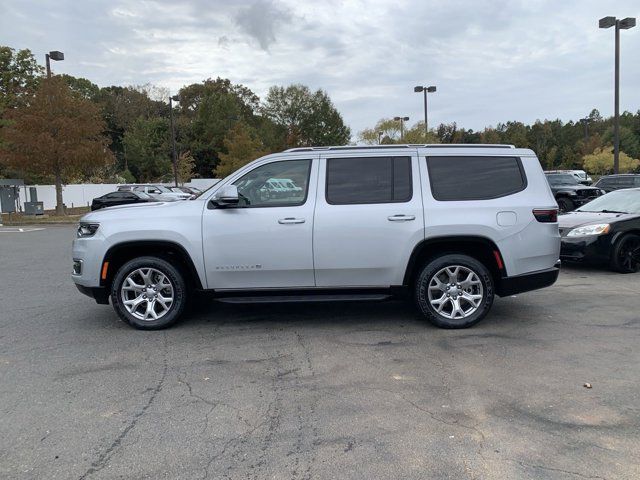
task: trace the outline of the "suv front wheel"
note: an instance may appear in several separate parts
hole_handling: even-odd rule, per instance
[[[442,328],[467,328],[479,322],[488,312],[492,305],[494,297],[494,289],[492,276],[486,267],[474,258],[459,254],[449,254],[431,260],[423,268],[417,278],[415,286],[415,300],[419,309],[428,320],[435,325]]]
[[[125,263],[118,271],[112,284],[111,298],[113,307],[123,321],[138,329],[160,329],[168,327],[177,321],[184,310],[186,303],[186,286],[182,273],[170,263],[160,258],[148,256],[136,258]]]

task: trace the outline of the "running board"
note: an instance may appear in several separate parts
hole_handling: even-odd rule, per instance
[[[244,296],[222,297],[216,298],[216,301],[225,303],[242,304],[280,303],[332,302],[367,301],[379,301],[391,298],[392,294],[310,294],[308,295],[275,295],[253,296]]]

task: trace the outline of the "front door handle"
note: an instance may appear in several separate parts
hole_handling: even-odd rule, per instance
[[[288,218],[283,218],[278,220],[279,225],[280,224],[300,224],[305,222],[305,218],[300,218],[286,217]]]
[[[388,217],[388,220],[391,221],[400,222],[411,221],[415,220],[415,216],[414,215],[410,215],[396,214],[398,215],[393,215]]]

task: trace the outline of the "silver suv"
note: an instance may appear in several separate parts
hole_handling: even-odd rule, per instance
[[[262,157],[224,179],[198,197],[190,201],[116,207],[87,214],[81,220],[73,247],[73,279],[79,290],[103,304],[111,303],[121,318],[138,329],[160,329],[176,322],[197,290],[209,292],[222,302],[255,302],[380,300],[403,292],[411,296],[424,316],[440,328],[465,328],[477,323],[490,311],[495,295],[504,296],[552,285],[557,278],[560,243],[557,220],[557,205],[534,152],[505,145],[395,145],[391,146],[298,148]],[[264,190],[277,179],[289,179],[297,188],[284,189],[277,195],[264,195]]]

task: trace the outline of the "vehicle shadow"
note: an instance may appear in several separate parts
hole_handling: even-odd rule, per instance
[[[209,298],[199,302],[177,328],[198,328],[210,325],[223,325],[273,327],[283,328],[303,325],[306,328],[332,328],[338,325],[345,328],[402,328],[409,327],[440,331],[445,331],[434,326],[420,314],[411,301],[400,299],[372,302],[338,302],[282,303],[250,304],[225,304]],[[514,327],[521,323],[521,316],[523,309],[518,300],[509,298],[503,299],[497,297],[491,311],[482,321],[472,328]],[[528,305],[529,317],[536,317],[535,304]],[[452,333],[457,330],[447,330]]]

